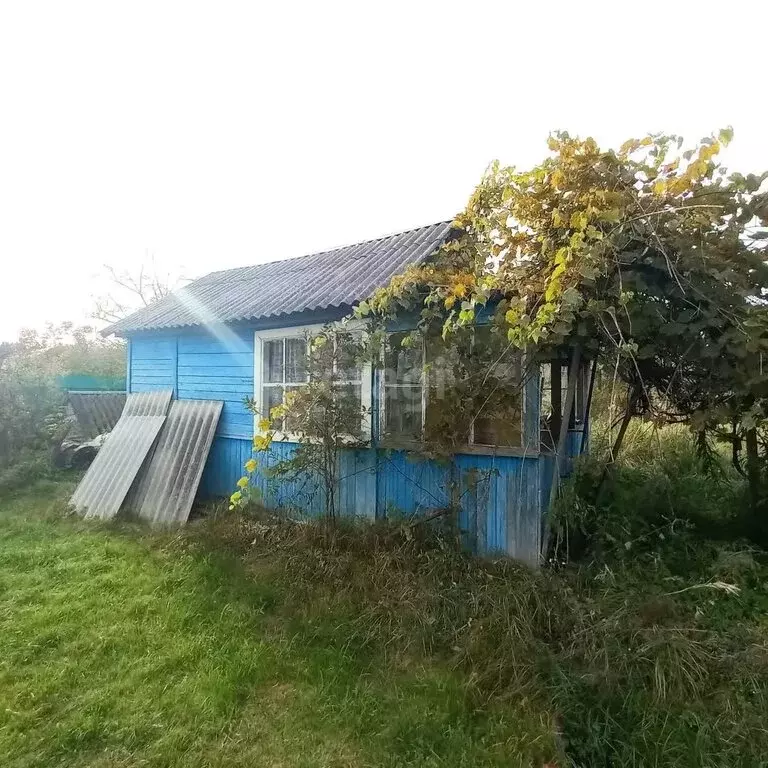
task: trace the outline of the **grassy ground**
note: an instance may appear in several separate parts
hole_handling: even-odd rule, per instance
[[[681,523],[616,546],[621,557],[535,574],[506,560],[486,563],[455,552],[447,538],[433,538],[416,529],[341,526],[331,533],[320,525],[271,524],[232,514],[194,524],[178,534],[155,534],[128,522],[101,526],[61,515],[72,484],[48,481],[16,497],[0,498],[0,750],[1,766],[444,766],[681,766],[701,768],[768,765],[768,568],[763,552],[707,541]],[[685,474],[664,461],[672,483]],[[644,476],[636,481],[639,488],[658,487]],[[670,485],[670,500],[682,494]]]
[[[536,765],[554,752],[548,713],[510,702],[486,711],[476,709],[461,673],[444,660],[403,656],[382,664],[382,654],[341,640],[332,616],[320,622],[286,607],[287,586],[264,568],[256,578],[235,554],[167,536],[152,536],[131,525],[97,526],[56,514],[71,487],[48,484],[0,505],[0,754],[4,768],[40,766],[424,766]]]

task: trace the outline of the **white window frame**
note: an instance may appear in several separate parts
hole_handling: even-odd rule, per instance
[[[360,333],[365,337],[365,324],[351,324],[333,323],[329,324],[311,324],[254,331],[254,401],[256,412],[254,416],[254,435],[265,435],[266,431],[259,429],[259,421],[269,415],[262,414],[263,406],[262,400],[263,382],[263,346],[266,341],[294,338],[305,338],[319,335],[329,326],[341,332]],[[361,432],[359,437],[350,435],[345,437],[351,442],[365,441],[371,438],[371,422],[370,417],[372,402],[372,366],[370,361],[365,361],[361,368],[361,412]],[[274,441],[298,442],[301,437],[301,433],[276,431],[273,436]]]
[[[526,376],[526,355],[522,353],[520,363],[521,380],[520,385],[521,398],[520,423],[521,446],[497,446],[474,442],[475,435],[474,422],[472,423],[468,442],[460,447],[458,452],[471,454],[513,456],[531,455],[532,451],[527,445],[528,441],[526,434],[527,412],[528,404]],[[386,387],[385,376],[381,375],[379,387],[379,432],[382,439],[391,441],[394,447],[401,446],[406,448],[421,446],[421,441],[386,435]],[[429,391],[428,372],[423,370],[426,360],[426,339],[422,338],[421,411],[422,431],[426,422],[426,412],[428,405]],[[387,348],[391,336],[410,332],[408,330],[397,330],[386,333],[386,342]],[[382,352],[381,360],[382,370],[386,371],[386,347]]]

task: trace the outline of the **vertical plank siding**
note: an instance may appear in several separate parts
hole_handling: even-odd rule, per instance
[[[540,457],[497,457],[477,455],[458,455],[453,465],[411,458],[405,453],[368,449],[344,451],[340,471],[339,508],[342,515],[373,519],[374,517],[411,518],[450,504],[452,483],[460,489],[459,525],[468,548],[480,553],[495,554],[506,553],[531,564],[537,562],[539,547],[540,506]],[[252,441],[218,436],[214,441],[201,485],[201,492],[208,497],[228,496],[234,490],[236,481],[243,473],[243,465],[252,455]],[[306,479],[278,482],[257,471],[255,481],[265,505],[311,516],[322,514],[324,503],[320,486]],[[267,458],[260,454],[257,458],[266,468],[289,456],[296,446],[289,443],[275,443]]]

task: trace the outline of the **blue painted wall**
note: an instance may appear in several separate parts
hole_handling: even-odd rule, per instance
[[[240,328],[236,330],[226,329],[214,332],[197,329],[180,331],[174,334],[162,333],[132,336],[130,347],[130,391],[135,392],[171,388],[177,398],[222,400],[224,405],[216,436],[250,439],[253,433],[253,417],[244,406],[245,397],[253,397],[254,365],[253,329]]]
[[[481,553],[505,553],[534,564],[538,559],[542,504],[547,502],[552,464],[551,458],[538,454],[538,380],[531,379],[527,388],[526,421],[531,440],[530,455],[513,457],[473,454],[460,454],[451,463],[420,459],[404,452],[370,449],[346,451],[342,463],[338,505],[343,514],[371,518],[390,516],[414,516],[445,506],[458,497],[461,510],[459,522],[468,546]],[[254,395],[254,324],[205,330],[197,328],[132,335],[129,346],[129,392],[172,388],[177,398],[222,400],[225,405],[201,484],[201,493],[208,497],[230,495],[252,453],[253,415],[245,408],[244,399]],[[258,483],[266,505],[319,514],[325,503],[317,486],[305,480],[278,483],[259,474]],[[310,318],[298,316],[270,322],[273,328],[328,320],[336,317],[314,315]],[[290,443],[274,444],[269,458],[258,457],[268,465],[288,456],[294,448]]]

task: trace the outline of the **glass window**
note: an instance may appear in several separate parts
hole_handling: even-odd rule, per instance
[[[479,327],[474,330],[473,342],[463,350],[454,343],[443,344],[440,338],[412,339],[409,333],[396,333],[389,336],[385,355],[384,378],[384,431],[386,436],[410,440],[421,440],[426,424],[430,431],[441,430],[458,444],[473,444],[490,447],[522,447],[522,372],[520,355],[488,327]],[[483,393],[474,419],[459,423],[464,413],[456,401],[468,393]]]
[[[523,384],[521,352],[510,346],[503,334],[495,333],[489,325],[475,328],[471,370],[482,377],[482,383],[477,387],[482,399],[472,425],[471,442],[475,445],[493,447],[518,448],[523,446]]]
[[[333,345],[325,344],[330,354],[328,375],[334,394],[334,401],[337,408],[338,423],[343,427],[343,431],[355,437],[362,435],[364,414],[361,407],[363,394],[362,390],[363,368],[361,357],[361,336],[356,333],[338,333],[333,335]]]
[[[310,378],[310,336],[287,336],[283,338],[270,338],[262,340],[261,416],[268,417],[272,408],[284,402],[286,394],[306,386]],[[314,353],[313,373],[318,379],[327,382],[349,407],[345,409],[350,425],[350,433],[359,436],[362,430],[363,369],[358,351],[359,334],[334,334],[333,343],[317,348]],[[288,414],[285,420],[277,420],[273,426],[279,431],[296,432],[300,427],[295,416]],[[327,366],[322,364],[327,357]]]
[[[307,342],[306,338],[288,337],[277,339],[269,339],[262,342],[262,391],[261,396],[262,416],[268,418],[272,409],[282,403],[287,392],[307,383]],[[284,426],[282,420],[278,420],[275,425],[276,429],[282,430]]]
[[[408,333],[390,334],[385,352],[384,381],[384,431],[386,435],[413,440],[420,439],[423,428],[423,346],[419,338],[413,343]]]

